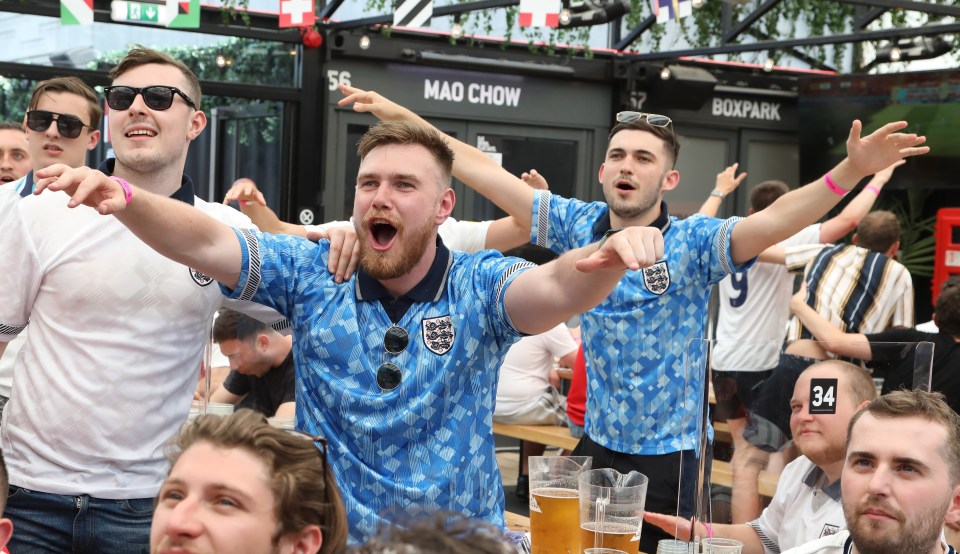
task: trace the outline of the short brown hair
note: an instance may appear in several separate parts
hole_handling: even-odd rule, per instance
[[[857,228],[856,235],[856,245],[874,252],[885,253],[892,245],[900,240],[901,227],[898,219],[894,213],[884,210],[877,210],[866,215],[861,221]]]
[[[940,333],[953,337],[960,336],[960,287],[954,286],[944,288],[938,296],[935,305],[936,322]]]
[[[195,73],[184,63],[162,52],[137,45],[128,52],[115,67],[110,70],[109,75],[113,81],[125,73],[137,67],[150,64],[169,65],[179,69],[188,81],[189,95],[199,111],[201,104],[201,89],[199,81]]]
[[[362,161],[374,148],[393,144],[406,145],[420,145],[428,150],[441,168],[444,181],[442,185],[449,186],[453,168],[454,154],[441,133],[434,129],[413,123],[401,121],[383,121],[374,125],[362,136],[357,145],[357,153]]]
[[[270,480],[269,487],[273,491],[278,528],[273,538],[274,542],[289,534],[299,532],[311,525],[319,526],[322,533],[321,554],[333,554],[341,551],[346,544],[347,526],[345,510],[340,493],[326,456],[313,442],[269,425],[264,415],[251,410],[243,409],[227,417],[204,415],[185,425],[171,445],[168,454],[171,470],[181,455],[194,444],[205,442],[218,448],[247,450],[266,466]]]
[[[34,88],[28,105],[30,110],[36,109],[42,96],[48,93],[67,93],[79,96],[88,101],[89,126],[94,130],[98,130],[103,114],[100,100],[93,89],[77,77],[70,76],[68,77],[57,77],[40,82]]]
[[[943,426],[947,432],[947,437],[940,451],[948,465],[951,482],[950,487],[960,484],[960,416],[946,403],[944,395],[939,392],[930,392],[915,390],[897,390],[881,396],[871,402],[851,419],[848,429],[847,446],[849,446],[855,424],[865,412],[879,419],[918,417]]]
[[[618,132],[629,130],[635,130],[647,132],[662,140],[670,163],[668,164],[671,169],[675,168],[676,162],[679,155],[680,145],[679,140],[673,129],[672,123],[666,126],[654,126],[649,124],[646,119],[639,119],[635,121],[624,123],[618,122],[611,130],[608,136],[608,144]]]
[[[848,383],[848,390],[851,394],[851,400],[854,406],[856,406],[865,401],[873,401],[877,396],[876,387],[871,377],[866,370],[859,366],[842,360],[828,360],[811,364],[805,371],[815,368],[828,367],[832,370],[839,370],[839,372],[846,376]]]
[[[766,208],[783,195],[789,192],[789,186],[782,181],[776,180],[769,180],[760,183],[753,188],[750,193],[749,198],[750,207],[754,212],[758,212]]]
[[[14,130],[24,132],[24,128],[22,123],[11,121],[0,121],[0,130]]]
[[[271,334],[275,332],[268,324],[242,313],[224,307],[219,312],[213,326],[213,341],[219,343],[229,340],[242,340],[253,339],[257,335],[262,333]]]
[[[431,515],[411,516],[401,514],[393,524],[380,528],[374,537],[365,543],[350,550],[350,554],[377,554],[391,552],[397,554],[509,554],[517,550],[506,541],[502,530],[483,521],[473,520],[460,513],[439,512]]]

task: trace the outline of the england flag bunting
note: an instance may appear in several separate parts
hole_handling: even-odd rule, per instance
[[[551,27],[555,28],[559,26],[559,15],[562,8],[561,0],[520,0],[518,22],[520,27]]]
[[[430,25],[433,9],[433,5],[432,0],[397,0],[393,21],[393,26],[412,27],[424,27]]]
[[[314,6],[314,0],[280,0],[279,28],[300,27],[307,27],[312,26],[316,23],[316,18]]]
[[[91,25],[93,22],[93,15],[94,13],[93,0],[61,0],[60,5],[60,17],[62,25]]]
[[[672,19],[679,21],[680,18],[691,15],[692,11],[692,0],[651,0],[652,4],[653,12],[657,19],[657,23],[664,23]]]

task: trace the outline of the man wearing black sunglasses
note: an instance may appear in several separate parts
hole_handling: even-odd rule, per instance
[[[18,531],[11,548],[18,551],[140,553],[148,550],[153,500],[164,477],[163,442],[174,434],[188,413],[213,314],[227,301],[208,277],[156,254],[119,223],[88,210],[69,210],[64,194],[23,197],[18,206],[19,222],[0,221],[5,236],[24,236],[0,259],[29,260],[27,264],[4,265],[5,285],[0,292],[0,349],[30,321],[30,336],[16,362],[11,399],[3,418],[2,449],[8,460],[11,488],[8,512]],[[159,52],[136,47],[112,70],[113,87],[108,95],[110,136],[116,156],[95,170],[84,167],[82,171],[116,184],[131,181],[242,227],[251,226],[248,218],[222,205],[206,203],[195,197],[190,179],[183,172],[188,146],[202,131],[207,119],[199,110],[199,82],[187,66]],[[52,168],[67,170],[70,163],[80,163],[100,115],[89,112],[100,103],[79,97],[79,104],[69,107],[61,95],[45,94],[26,117],[32,146],[36,138]],[[262,314],[269,323],[282,321],[281,316]],[[248,313],[250,306],[234,306]]]
[[[58,163],[73,167],[85,166],[87,152],[95,148],[100,139],[99,125],[102,118],[100,101],[94,90],[77,77],[57,77],[39,83],[34,89],[24,119],[24,126],[32,159],[33,170],[41,169]],[[16,184],[22,196],[27,196],[32,192],[35,179],[32,171]]]
[[[104,213],[111,213],[158,251],[215,277],[229,294],[273,306],[291,317],[297,373],[297,425],[329,440],[331,464],[342,487],[353,541],[364,541],[395,513],[444,510],[457,511],[504,526],[504,498],[491,435],[498,369],[509,346],[522,334],[542,333],[605,298],[628,269],[644,268],[662,255],[662,240],[658,229],[634,227],[564,255],[540,267],[490,251],[472,254],[450,251],[438,237],[437,227],[450,215],[455,203],[450,174],[454,156],[439,133],[412,124],[387,122],[372,127],[359,142],[360,163],[352,218],[360,241],[360,271],[347,282],[338,284],[326,271],[329,243],[232,229],[180,203],[134,188],[128,197],[119,183],[79,170],[45,171],[43,186],[71,192],[74,205],[84,201]]]
[[[705,338],[710,286],[732,272],[746,270],[761,251],[818,220],[864,177],[878,172],[901,158],[926,153],[923,137],[900,132],[907,122],[892,123],[861,139],[861,122],[854,122],[847,144],[848,158],[814,183],[787,194],[766,209],[747,218],[723,220],[694,216],[681,220],[669,215],[663,194],[679,186],[680,176],[675,166],[680,146],[669,117],[642,112],[620,112],[609,136],[606,157],[597,174],[607,202],[587,202],[562,198],[545,191],[534,191],[479,150],[448,136],[447,140],[456,155],[453,175],[491,200],[523,224],[532,224],[531,240],[559,252],[584,246],[627,226],[648,226],[662,230],[667,255],[643,271],[629,272],[615,293],[580,318],[588,373],[588,402],[585,418],[585,434],[574,454],[593,456],[593,468],[612,467],[622,472],[636,470],[652,477],[645,504],[648,510],[676,514],[678,496],[682,516],[693,516],[695,479],[678,477],[697,474],[695,454],[699,438],[697,399],[704,398],[703,351],[687,351],[689,339]],[[370,112],[385,120],[406,120],[429,126],[422,118],[378,94],[343,85],[341,105],[352,103],[355,111]],[[640,550],[654,552],[660,538],[671,538],[657,529],[643,529]]]

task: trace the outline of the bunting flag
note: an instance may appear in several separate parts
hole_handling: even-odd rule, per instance
[[[200,0],[166,0],[166,15],[169,20],[167,24],[168,28],[200,28]]]
[[[561,0],[520,0],[518,22],[520,27],[559,27],[559,15],[562,8],[562,4]]]
[[[394,15],[393,26],[418,27],[430,26],[433,10],[433,5],[432,0],[397,0]]]
[[[93,0],[61,0],[60,5],[60,19],[62,25],[91,25],[93,22],[93,15],[94,11],[93,4]]]
[[[657,19],[657,23],[664,23],[671,19],[678,20],[692,14],[692,0],[651,0],[652,4],[653,12]]]
[[[316,19],[314,5],[314,0],[280,0],[279,24],[279,28],[300,27],[314,26]]]

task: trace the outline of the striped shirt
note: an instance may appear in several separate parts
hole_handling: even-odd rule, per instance
[[[902,264],[884,255],[853,245],[807,245],[787,248],[785,261],[790,272],[803,269],[808,291],[806,303],[846,333],[876,333],[891,327],[912,327],[914,323],[914,292],[910,273]],[[788,331],[788,340],[809,339],[813,337],[797,318],[792,317]]]

